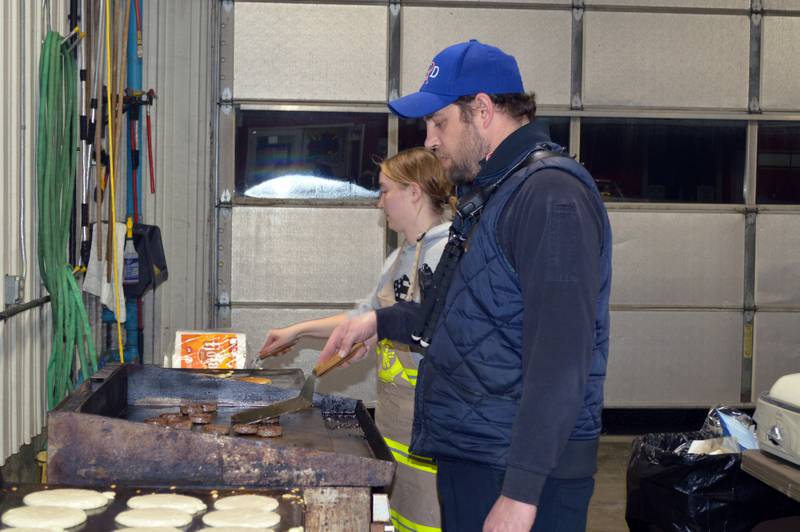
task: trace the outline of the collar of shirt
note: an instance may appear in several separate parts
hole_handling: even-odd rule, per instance
[[[544,142],[551,142],[548,132],[541,122],[535,121],[519,128],[503,140],[493,152],[479,163],[481,168],[473,183],[468,185],[458,186],[458,197],[470,192],[475,186],[483,187],[489,185],[495,180],[503,175],[508,168],[514,164],[535,145]]]

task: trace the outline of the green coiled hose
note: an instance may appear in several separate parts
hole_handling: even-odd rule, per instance
[[[48,406],[51,410],[73,390],[73,375],[76,358],[80,360],[80,369],[84,380],[97,370],[97,360],[90,327],[81,292],[68,259],[70,218],[74,201],[78,136],[77,111],[77,67],[73,56],[62,47],[62,35],[52,31],[47,34],[42,47],[40,62],[40,94],[36,153],[37,171],[38,241],[38,262],[43,283],[50,295],[53,318],[53,333],[52,350],[47,370]]]

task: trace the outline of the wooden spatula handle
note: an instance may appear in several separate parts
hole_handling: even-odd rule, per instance
[[[297,344],[297,340],[283,345],[266,353],[260,354],[258,355],[260,359],[264,359],[268,357],[276,356],[281,355],[289,351]]]
[[[339,357],[337,354],[331,357],[327,360],[317,365],[313,371],[316,376],[321,376],[330,370],[345,362],[354,356],[360,349],[364,347],[363,343],[360,342],[353,345],[349,353],[344,357]]]

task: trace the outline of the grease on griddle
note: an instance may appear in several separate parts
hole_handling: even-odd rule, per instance
[[[365,437],[356,414],[348,415],[336,414],[338,415],[324,415],[323,418],[326,429],[334,431],[345,431],[355,436],[361,437]]]

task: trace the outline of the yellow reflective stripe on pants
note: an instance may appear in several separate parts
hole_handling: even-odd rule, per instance
[[[409,452],[408,446],[384,436],[384,439],[397,462],[401,463],[409,467],[429,473],[436,474],[437,470],[437,465],[429,458],[420,456]]]
[[[390,511],[392,522],[399,531],[420,532],[440,532],[441,528],[427,526],[416,523],[404,517],[391,508]]]

